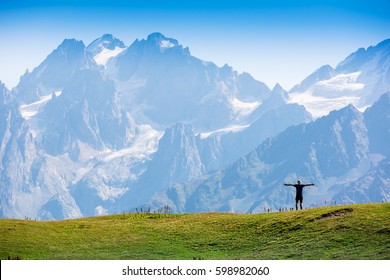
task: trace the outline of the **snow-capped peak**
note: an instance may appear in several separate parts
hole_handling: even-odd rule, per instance
[[[160,48],[161,51],[165,51],[167,49],[175,47],[180,46],[177,40],[170,38],[165,37],[163,34],[156,32],[151,34],[147,37],[147,42],[153,43],[155,45]]]
[[[126,49],[126,45],[120,40],[116,38],[110,34],[104,34],[102,37],[98,38],[88,45],[87,50],[92,53],[93,57],[97,64],[102,65],[106,65],[109,59],[116,56],[122,52]]]
[[[121,49],[126,48],[126,45],[120,40],[116,38],[111,34],[104,34],[102,37],[95,39],[92,43],[87,46],[87,50],[93,54],[94,55],[98,54],[99,53],[105,49],[112,50],[116,50],[114,49],[119,48]]]

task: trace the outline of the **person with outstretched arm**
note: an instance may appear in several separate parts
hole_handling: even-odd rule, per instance
[[[314,184],[301,184],[301,180],[298,179],[297,184],[284,184],[284,186],[292,186],[296,188],[296,197],[295,199],[296,203],[295,207],[297,211],[298,209],[298,202],[300,202],[300,208],[302,211],[303,195],[303,188],[307,186],[314,186]]]

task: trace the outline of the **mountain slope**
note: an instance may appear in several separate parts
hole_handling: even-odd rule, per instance
[[[114,83],[109,80],[103,78],[101,74],[95,71],[86,70],[78,72],[74,79],[70,80],[58,98],[55,94],[42,110],[37,114],[36,119],[40,120],[42,145],[49,154],[54,155],[58,155],[70,150],[79,142],[86,143],[92,148],[97,150],[101,150],[105,148],[114,149],[120,149],[130,144],[134,137],[135,131],[135,125],[134,121],[126,112],[122,111],[116,97]]]
[[[369,131],[370,146],[370,150],[374,153],[379,153],[386,157],[390,157],[390,145],[388,144],[390,139],[390,110],[389,112],[390,104],[390,91],[380,97],[380,99],[371,107],[367,109],[364,113],[365,118],[367,127]]]
[[[13,93],[17,98],[18,102],[22,104],[29,104],[39,100],[44,96],[51,95],[53,92],[60,91],[65,87],[79,70],[92,69],[96,69],[97,66],[90,53],[87,51],[83,42],[72,39],[65,39],[42,63],[31,72],[27,72],[20,78],[20,82],[14,90],[13,88]]]
[[[151,160],[148,164],[147,169],[140,177],[138,181],[130,189],[130,190],[122,199],[125,209],[131,209],[141,205],[156,193],[176,183],[185,182],[193,178],[201,175],[205,173],[205,168],[199,154],[195,135],[193,134],[192,127],[188,125],[176,124],[165,131],[163,136],[159,141],[157,152],[153,155]]]
[[[367,173],[363,175],[356,181],[350,182],[346,181],[343,185],[345,189],[334,198],[336,200],[345,203],[353,201],[371,202],[374,201],[390,201],[390,178],[389,157],[390,123],[390,93],[386,93],[371,107],[364,112],[365,122],[368,130],[369,148],[371,153],[371,164]]]
[[[200,148],[204,164],[208,170],[224,167],[228,164],[233,162],[254,149],[266,139],[273,137],[291,126],[309,122],[313,119],[303,106],[296,104],[290,104],[287,102],[288,98],[286,91],[277,84],[273,90],[268,93],[268,97],[252,112],[253,120],[249,125],[233,128],[227,131],[223,130],[210,133],[205,133],[201,134]]]
[[[335,69],[329,66],[323,66],[290,90],[291,102],[296,102],[305,106],[313,116],[318,117],[328,114],[332,110],[339,109],[350,103],[362,111],[377,101],[382,94],[390,90],[390,39],[389,39],[367,49],[361,48],[349,56],[343,61],[339,63]]]
[[[28,204],[27,206],[21,195],[29,196],[36,188],[29,180],[32,176],[30,168],[37,156],[34,144],[28,126],[20,114],[17,106],[12,101],[12,97],[9,91],[5,88],[4,84],[0,83],[0,116],[1,114],[0,123],[0,198],[1,202],[0,207],[0,215],[1,217],[22,213],[21,208],[32,206]]]

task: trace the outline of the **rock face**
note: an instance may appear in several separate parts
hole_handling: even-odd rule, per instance
[[[145,122],[152,123],[156,127],[164,129],[177,123],[191,123],[195,131],[214,130],[227,126],[238,121],[243,122],[247,116],[235,111],[232,103],[237,98],[244,96],[246,100],[254,100],[258,101],[265,97],[269,90],[263,83],[255,81],[250,75],[246,75],[244,78],[227,65],[221,68],[210,62],[206,62],[191,56],[189,49],[182,46],[176,40],[168,38],[159,33],[152,33],[146,40],[136,41],[127,49],[107,64],[107,71],[117,82],[122,103],[127,104],[127,108],[136,119],[141,119]],[[239,88],[243,88],[246,92],[240,92]]]
[[[290,204],[293,190],[281,187],[283,182],[298,179],[315,181],[319,188],[307,189],[306,205],[315,205],[320,201],[334,199],[341,202],[360,202],[388,200],[389,190],[388,158],[389,154],[389,93],[379,97],[388,87],[389,40],[374,47],[358,50],[335,68],[325,65],[288,93],[278,85],[271,89],[247,73],[239,74],[227,65],[220,67],[195,57],[176,40],[155,32],[142,40],[136,40],[128,47],[120,40],[109,34],[105,34],[87,46],[81,41],[66,38],[38,67],[22,76],[19,84],[11,92],[0,83],[0,217],[51,219],[62,219],[129,211],[141,206],[156,208],[170,205],[174,211],[223,211],[246,212],[260,211],[265,207],[277,208]],[[314,123],[305,106],[318,118]],[[355,108],[370,106],[363,114]],[[327,116],[318,119],[319,107]],[[339,109],[327,115],[335,103]],[[328,107],[318,100],[332,102]],[[343,104],[352,100],[354,105]]]
[[[30,73],[26,72],[20,79],[20,81],[13,93],[20,104],[29,104],[57,91],[61,91],[64,87],[68,85],[79,70],[92,69],[96,69],[97,66],[90,53],[87,51],[83,42],[72,39],[65,39],[58,48],[51,53],[41,64]]]
[[[343,185],[347,187],[335,197],[335,200],[347,203],[352,203],[356,201],[366,202],[370,202],[374,201],[378,202],[383,201],[389,201],[390,197],[390,175],[389,162],[390,149],[388,143],[390,139],[390,93],[386,93],[371,107],[364,112],[365,122],[368,130],[369,148],[371,155],[371,164],[367,173],[359,178],[356,182],[347,182]]]
[[[134,136],[135,126],[133,119],[127,113],[121,109],[116,96],[114,83],[110,80],[105,79],[99,72],[87,70],[81,70],[78,74],[64,89],[59,97],[54,94],[43,110],[37,114],[36,119],[39,119],[42,128],[41,139],[41,144],[47,153],[55,156],[68,152],[75,153],[71,149],[77,148],[78,143],[84,143],[88,145],[93,149],[100,150],[106,147],[110,149],[120,149],[130,145]]]

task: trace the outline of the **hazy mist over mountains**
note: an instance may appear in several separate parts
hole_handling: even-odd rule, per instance
[[[390,201],[390,191],[390,39],[373,46],[357,50],[334,68],[328,65],[322,66],[288,92],[277,84],[271,89],[247,73],[238,73],[229,65],[219,66],[192,56],[189,48],[181,46],[178,41],[153,32],[146,39],[136,40],[129,46],[107,33],[87,46],[81,41],[67,38],[36,68],[22,76],[18,85],[11,90],[0,84],[0,217],[50,219],[63,219],[132,211],[137,207],[156,209],[169,205],[174,212],[228,211],[233,212],[262,212],[264,208],[276,209],[293,205],[294,199],[293,188],[282,187],[284,182],[306,181],[316,183],[315,187],[305,189],[305,205],[309,207],[323,205],[325,201],[339,204]]]

